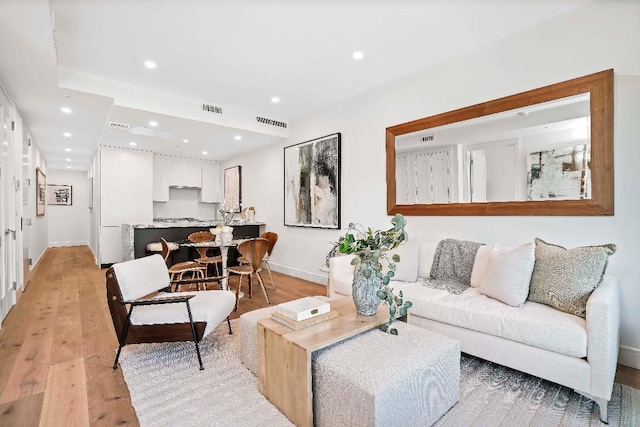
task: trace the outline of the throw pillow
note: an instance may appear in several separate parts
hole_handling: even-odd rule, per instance
[[[596,246],[578,247],[571,249],[548,243],[540,239],[535,238],[535,256],[536,260],[531,282],[529,300],[551,306],[561,311],[582,317],[586,317],[586,307],[587,301],[592,292],[602,281],[608,262],[609,256],[615,253],[617,247],[613,244],[607,244]]]
[[[396,270],[392,280],[408,282],[416,282],[418,275],[419,253],[419,242],[417,238],[412,238],[391,251],[390,260],[394,253],[400,255],[400,261],[396,265]]]
[[[529,292],[529,285],[535,262],[534,245],[532,242],[513,249],[500,248],[494,244],[486,271],[482,278],[478,291],[480,293],[503,302],[511,306],[521,307],[526,300]]]
[[[485,273],[490,260],[492,249],[493,251],[493,245],[482,245],[478,250],[476,254],[471,275],[470,284],[471,286],[476,288],[480,286],[481,281]]]

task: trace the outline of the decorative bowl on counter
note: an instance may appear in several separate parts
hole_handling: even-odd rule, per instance
[[[215,236],[215,242],[220,243],[221,239],[222,228],[210,228],[210,232]]]
[[[233,238],[233,227],[227,226],[223,226],[222,229],[221,238],[223,242],[231,242]]]

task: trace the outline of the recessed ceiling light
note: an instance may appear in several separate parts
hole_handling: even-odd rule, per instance
[[[66,152],[70,152],[73,151],[69,148],[65,148],[64,152],[65,151]]]
[[[203,156],[204,155],[208,155],[208,152],[206,151],[202,151]]]
[[[146,67],[150,69],[155,69],[156,67],[156,63],[154,61],[148,60],[144,62],[145,67]]]
[[[135,141],[134,143],[133,141],[128,144],[131,146],[136,146],[137,145]]]
[[[363,59],[364,55],[363,52],[359,51],[357,51],[353,53],[353,59],[358,60],[359,60]]]
[[[280,98],[276,97],[272,97],[271,100],[272,103],[278,103],[280,102]]]
[[[71,162],[71,160],[72,159],[69,158],[65,159],[67,162]]]
[[[72,136],[71,133],[67,132],[65,132],[64,131],[63,136],[68,138]]]
[[[157,127],[158,125],[159,124],[155,121],[151,121],[150,120],[149,125],[153,127]]]
[[[69,108],[67,107],[63,107],[60,110],[64,113],[69,114],[73,111]]]
[[[239,135],[235,135],[237,136],[234,136],[234,139],[238,141],[242,139],[243,138]]]
[[[183,139],[183,141],[182,139],[183,143],[187,143],[190,141],[187,139]]]

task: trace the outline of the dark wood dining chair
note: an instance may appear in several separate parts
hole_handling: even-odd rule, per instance
[[[223,261],[219,248],[218,251],[219,255],[212,256],[208,256],[208,252],[217,248],[201,247],[195,247],[199,254],[199,258],[197,258],[193,261],[206,266],[213,265],[216,277],[221,277],[219,266]],[[215,240],[214,234],[208,231],[199,231],[189,234],[188,239],[192,243],[210,242]]]
[[[260,273],[262,269],[263,262],[262,261],[268,249],[269,241],[262,238],[254,238],[246,241],[238,245],[238,250],[247,263],[236,266],[227,267],[227,279],[226,284],[230,283],[229,279],[232,274],[240,276],[236,290],[236,304],[235,309],[237,312],[239,295],[244,275],[249,277],[249,297],[252,297],[252,288],[253,278],[256,277],[263,291],[267,304],[271,304]]]
[[[205,279],[207,266],[193,261],[181,262],[168,266],[168,259],[171,252],[168,242],[163,238],[161,238],[162,252],[162,256],[168,267],[168,270],[171,280],[177,280],[179,281],[185,278],[185,275],[189,276],[194,279]],[[196,283],[198,289],[202,286],[204,286],[206,291],[206,285],[203,281],[202,284]],[[178,291],[180,285],[176,284],[175,287],[175,291]]]
[[[269,261],[271,254],[276,243],[278,239],[277,233],[273,232],[265,232],[260,235],[261,238],[268,240],[269,244],[267,252],[263,258],[262,261],[266,267],[274,290],[276,289],[276,285],[270,268]],[[248,261],[242,256],[237,259],[240,264],[248,264]]]

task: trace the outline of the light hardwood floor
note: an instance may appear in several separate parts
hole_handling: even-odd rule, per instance
[[[87,247],[49,248],[26,289],[3,323],[0,332],[0,426],[138,425],[127,388],[120,369],[113,370],[112,365],[117,342],[106,303],[104,270],[98,269],[93,263],[92,255]],[[276,304],[305,296],[323,294],[325,290],[323,286],[273,272],[278,290],[273,290],[267,274],[263,274],[272,304]],[[233,319],[245,312],[266,306],[266,302],[259,287],[254,287],[253,298],[241,298],[238,312],[233,314]],[[616,380],[640,389],[640,371],[620,366]]]

